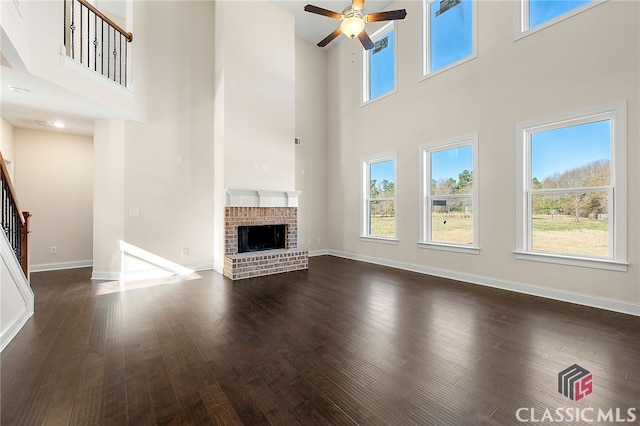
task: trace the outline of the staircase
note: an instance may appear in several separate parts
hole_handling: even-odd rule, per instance
[[[2,230],[0,238],[0,292],[2,296],[0,300],[0,353],[34,313],[34,295],[29,283],[29,262],[28,255],[29,213],[21,211],[18,206],[16,194],[9,175],[4,159],[0,152],[0,198],[1,202],[0,213],[0,218]]]

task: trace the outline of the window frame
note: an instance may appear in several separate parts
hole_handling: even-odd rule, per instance
[[[589,2],[571,10],[561,14],[543,23],[532,28],[529,28],[529,4],[530,0],[516,0],[514,3],[514,41],[521,39],[565,20],[608,1],[609,0],[592,0]]]
[[[394,35],[393,39],[394,67],[394,76],[393,89],[385,93],[374,98],[369,98],[370,90],[370,65],[369,50],[362,49],[363,54],[362,67],[361,107],[376,101],[387,97],[397,92],[398,68],[397,41],[397,28],[396,21],[390,21],[382,26],[370,35],[370,39],[374,43],[393,30]]]
[[[471,54],[447,65],[435,71],[430,71],[430,65],[431,61],[430,48],[431,43],[430,36],[430,5],[441,0],[422,0],[422,23],[421,48],[420,81],[425,80],[441,73],[445,72],[462,64],[474,59],[478,57],[477,46],[477,0],[470,0],[472,5],[472,50]]]
[[[478,133],[474,133],[466,135],[419,146],[420,175],[419,226],[419,239],[418,244],[419,248],[474,254],[480,254],[478,225],[479,221],[478,196],[479,181],[478,176]],[[430,207],[432,198],[431,189],[431,154],[456,148],[468,147],[472,147],[472,164],[473,170],[472,193],[470,197],[472,201],[472,232],[473,240],[472,244],[460,244],[451,242],[431,241],[432,211]],[[460,198],[457,194],[454,198]]]
[[[628,266],[627,259],[627,181],[626,158],[627,147],[626,100],[568,113],[517,124],[516,130],[516,248],[514,252],[516,259],[560,264],[619,271],[626,271]],[[610,167],[611,171],[609,188],[600,187],[564,188],[562,192],[593,190],[607,191],[609,198],[609,255],[605,257],[576,254],[535,251],[532,247],[532,208],[530,200],[537,190],[532,190],[531,161],[531,135],[538,132],[565,128],[610,119]]]
[[[398,197],[397,174],[397,150],[389,152],[365,157],[361,159],[361,192],[360,215],[360,240],[365,241],[393,244],[398,244]],[[390,200],[394,202],[394,237],[389,237],[371,235],[369,231],[370,227],[370,214],[369,203],[373,200],[381,201]],[[371,180],[370,169],[371,164],[388,161],[394,161],[394,198],[378,198],[372,199],[370,196],[370,184]]]

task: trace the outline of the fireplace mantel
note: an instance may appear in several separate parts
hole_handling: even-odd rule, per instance
[[[226,207],[298,207],[298,198],[301,192],[299,191],[260,190],[240,189],[226,189]]]

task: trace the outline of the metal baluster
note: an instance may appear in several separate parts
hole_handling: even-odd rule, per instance
[[[90,45],[91,41],[90,32],[90,12],[91,12],[87,7],[87,27],[86,31],[87,41],[87,60],[86,65],[89,69],[90,67]]]
[[[83,32],[84,34],[83,27],[83,14],[82,10],[83,6],[81,2],[80,7],[80,62],[82,65],[83,61]]]
[[[104,25],[105,25],[104,21],[102,21],[101,26],[101,74],[104,75]]]
[[[64,4],[63,9],[64,16],[63,17],[63,43],[65,47],[65,54],[67,54],[67,39],[66,35],[67,15],[67,0],[63,0]]]
[[[107,51],[107,75],[106,75],[109,79],[110,73],[110,60],[109,53],[108,53],[110,50],[110,41],[109,32],[111,28],[111,26],[108,26],[107,31],[107,46],[108,44]]]
[[[120,65],[119,68],[120,73],[119,78],[119,84],[122,84],[122,55],[120,55],[119,64]],[[122,53],[122,40],[123,36],[121,33],[120,35],[119,42],[120,40],[119,48],[119,52]]]
[[[75,1],[73,0],[71,2],[71,24],[70,28],[71,32],[71,50],[72,56],[71,54],[72,59],[75,59],[75,9],[74,4],[75,6]]]
[[[116,66],[117,62],[116,40],[116,35],[117,31],[114,30],[114,41],[113,39],[114,47],[113,53],[114,59],[114,73],[113,77],[114,83],[116,80],[116,76],[117,70]]]
[[[125,43],[125,56],[124,60],[125,66],[125,82],[124,86],[127,87],[128,68],[128,43]]]
[[[97,57],[98,59],[97,52],[97,48],[98,44],[97,37],[97,15],[94,14],[94,43],[93,41],[94,47],[94,71],[97,71]]]

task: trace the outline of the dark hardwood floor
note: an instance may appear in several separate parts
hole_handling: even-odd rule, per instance
[[[630,421],[629,408],[640,419],[640,318],[326,256],[310,259],[310,270],[233,282],[213,272],[200,272],[198,278],[183,281],[157,280],[122,287],[113,283],[91,283],[89,268],[31,274],[36,300],[36,313],[1,355],[1,425],[237,424],[308,425],[436,425],[519,424],[516,415],[540,420],[545,411],[582,414],[587,420],[611,409]],[[558,393],[557,372],[577,363],[593,374],[593,392],[576,402]]]

